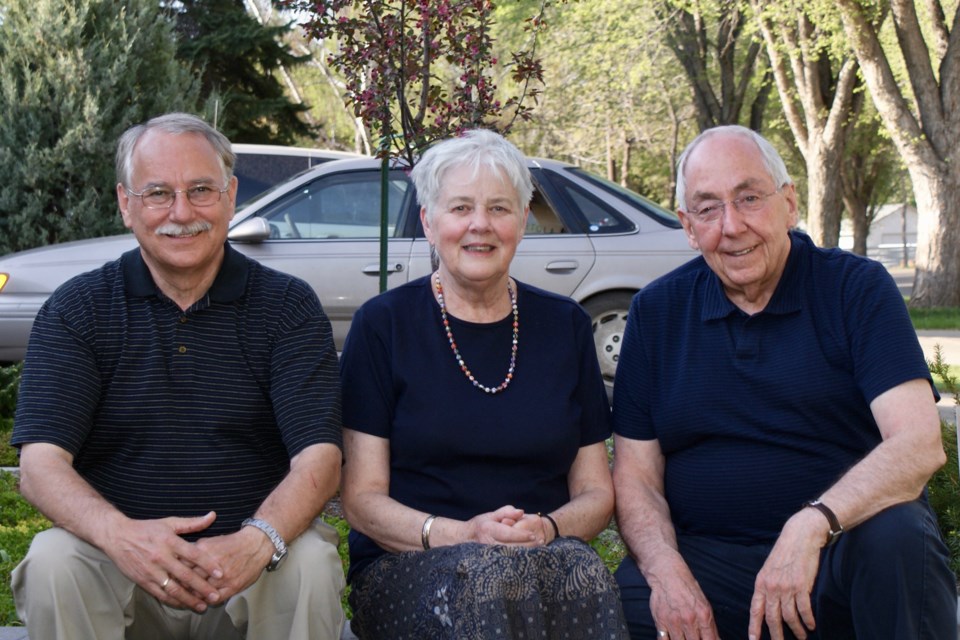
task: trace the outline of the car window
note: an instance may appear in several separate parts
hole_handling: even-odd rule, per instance
[[[568,171],[582,178],[606,192],[641,210],[649,216],[665,226],[678,229],[682,226],[676,214],[666,209],[635,192],[580,168],[572,167]]]
[[[525,230],[525,235],[550,234],[558,234],[569,233],[568,229],[556,212],[543,196],[539,190],[535,190],[530,205],[530,212]]]
[[[238,153],[234,170],[234,174],[238,179],[237,204],[241,204],[270,187],[311,166],[309,157],[301,155],[282,155],[251,153]]]
[[[586,222],[586,230],[588,234],[621,233],[633,231],[634,225],[612,207],[584,189],[566,180],[562,180],[561,188],[570,199]]]
[[[268,221],[271,231],[271,238],[288,239],[375,238],[380,236],[380,209],[381,177],[379,171],[340,172],[324,176],[299,188],[266,208],[260,215]],[[391,172],[388,182],[388,236],[394,236],[400,212],[408,206],[412,187],[402,171]]]

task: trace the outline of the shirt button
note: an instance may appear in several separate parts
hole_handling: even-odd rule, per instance
[[[179,353],[181,353],[182,354],[187,352],[187,348],[184,346],[180,346],[178,349]]]
[[[179,322],[182,323],[186,323],[187,321],[187,317],[185,316],[180,316],[179,318]]]

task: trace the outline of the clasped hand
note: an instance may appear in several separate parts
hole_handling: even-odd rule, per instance
[[[492,512],[477,515],[466,523],[468,528],[468,539],[474,541],[486,544],[494,544],[532,547],[545,544],[546,536],[541,519],[537,514],[526,514],[523,510],[507,505]]]
[[[124,575],[162,602],[170,606],[204,612],[208,606],[219,605],[254,582],[266,565],[273,548],[265,536],[249,527],[232,534],[201,539],[194,543],[184,540],[181,535],[203,531],[213,524],[217,514],[210,512],[204,516],[192,518],[171,517],[153,520],[127,520],[125,525],[113,535],[105,551]]]

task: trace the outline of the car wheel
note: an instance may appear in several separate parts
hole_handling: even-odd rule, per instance
[[[591,318],[595,346],[602,375],[609,392],[612,390],[628,313],[633,294],[628,292],[613,292],[599,295],[584,302],[583,306]]]

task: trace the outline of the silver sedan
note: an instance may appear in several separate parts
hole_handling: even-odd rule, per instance
[[[529,164],[536,188],[526,231],[512,265],[511,274],[521,281],[571,297],[583,305],[593,319],[596,348],[605,380],[612,385],[630,298],[648,283],[694,257],[675,215],[635,193],[571,165],[551,160],[530,159]],[[379,291],[382,164],[376,159],[365,158],[329,162],[307,170],[248,201],[237,211],[228,237],[237,249],[269,266],[299,276],[314,287],[329,317],[338,347],[342,345],[355,310]],[[0,363],[22,360],[33,320],[44,300],[69,277],[98,267],[137,245],[132,234],[59,244],[13,254],[0,259],[0,314]],[[387,288],[391,288],[431,272],[430,249],[421,229],[414,190],[402,166],[387,171]]]

